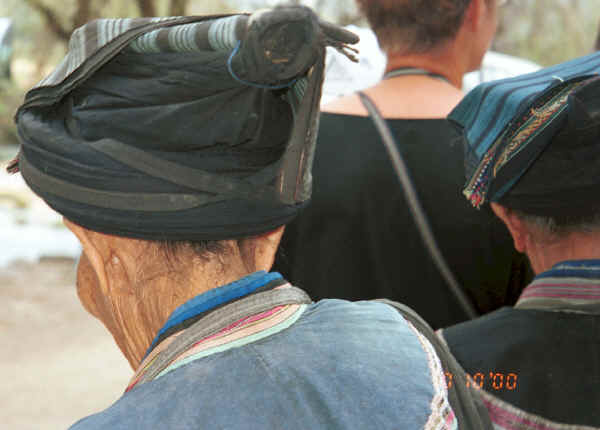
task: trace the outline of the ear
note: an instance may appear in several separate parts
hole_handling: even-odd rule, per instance
[[[101,315],[100,314],[98,304],[96,298],[97,287],[99,283],[95,270],[92,266],[85,252],[82,252],[77,265],[77,276],[76,280],[77,292],[80,301],[83,306],[90,314],[99,319]]]
[[[87,258],[85,264],[88,264],[95,272],[98,278],[100,288],[104,291],[107,291],[108,284],[106,270],[101,250],[102,244],[97,239],[98,234],[74,223],[63,217],[63,222],[79,240]]]
[[[478,32],[479,28],[484,21],[484,16],[486,12],[489,7],[485,0],[471,0],[466,10],[463,25],[467,26],[466,28],[472,32]]]
[[[247,269],[252,272],[262,270],[269,271],[274,263],[275,256],[285,228],[285,226],[281,226],[275,230],[261,235],[239,240],[237,241],[241,256]]]
[[[499,204],[493,202],[490,204],[493,211],[504,223],[507,227],[513,239],[515,248],[518,251],[524,253],[527,251],[527,247],[529,232],[524,222],[511,210]]]

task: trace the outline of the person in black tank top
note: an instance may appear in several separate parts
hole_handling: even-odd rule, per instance
[[[462,97],[459,87],[465,72],[477,68],[493,34],[496,18],[495,1],[474,0],[466,6],[453,1],[451,9],[441,13],[436,2],[418,7],[401,0],[392,5],[382,1],[360,2],[388,58],[387,74],[379,84],[365,91],[375,102],[386,118],[409,169],[418,194],[440,248],[454,275],[479,313],[485,313],[514,302],[531,275],[525,258],[513,249],[509,234],[489,210],[473,213],[459,192],[464,184],[462,137],[444,118]],[[313,171],[315,187],[309,208],[287,227],[275,267],[299,285],[319,285],[309,293],[316,298],[345,298],[354,300],[384,297],[404,303],[413,308],[436,328],[467,320],[468,316],[444,281],[422,241],[380,137],[355,94],[326,105],[321,120]],[[393,24],[402,23],[415,14],[431,18],[389,31]],[[479,38],[466,37],[469,24],[478,29]]]

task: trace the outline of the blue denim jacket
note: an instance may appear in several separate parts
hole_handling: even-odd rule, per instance
[[[446,389],[435,386],[435,377],[432,373],[431,358],[414,331],[394,309],[382,303],[323,300],[309,305],[293,325],[273,335],[248,344],[204,357],[186,364],[163,376],[133,389],[104,411],[81,420],[72,426],[71,430],[112,429],[332,429],[427,429],[437,414],[435,403]]]

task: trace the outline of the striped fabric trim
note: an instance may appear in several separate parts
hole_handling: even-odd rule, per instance
[[[224,18],[214,22],[210,27],[208,34],[208,42],[215,51],[231,51],[235,46],[238,40],[236,36],[236,27],[239,16],[231,16],[233,17]]]
[[[200,49],[196,43],[194,28],[197,27],[197,24],[189,24],[191,25],[186,25],[174,27],[172,31],[168,35],[168,40],[171,45],[179,52],[190,52],[197,51]]]
[[[130,391],[139,381],[143,375],[154,362],[158,358],[159,354],[167,348],[182,332],[180,331],[165,339],[156,346],[144,359],[134,374],[129,383],[125,391],[126,392]]]
[[[158,45],[157,41],[160,30],[156,30],[145,34],[141,36],[132,42],[129,46],[130,48],[139,53],[159,53],[162,51]]]
[[[561,273],[580,274],[584,274],[587,272],[595,273],[599,280],[600,278],[600,260],[579,260],[562,262],[555,265],[551,270],[554,272],[560,271]],[[544,276],[544,273],[539,275],[539,277]],[[584,276],[588,276],[587,274]]]
[[[129,29],[132,23],[131,19],[108,19],[104,20],[100,20],[96,21],[98,42],[101,44],[105,44],[115,38]],[[77,46],[83,46],[85,43],[85,38],[83,37],[84,31],[80,31],[80,40],[78,40]]]
[[[526,412],[510,404],[499,399],[483,390],[478,390],[488,411],[495,430],[599,430],[599,428],[586,426],[565,424],[551,421],[537,415]]]
[[[150,348],[153,348],[162,336],[167,334],[170,329],[190,318],[198,316],[208,311],[221,306],[233,300],[239,299],[263,287],[269,282],[280,281],[285,282],[280,274],[276,272],[270,272],[258,271],[230,284],[206,292],[190,300],[177,308],[168,319],[163,327],[159,331]],[[277,288],[288,287],[291,285],[286,282]]]
[[[297,117],[297,110],[301,103],[303,99],[309,84],[309,81],[306,76],[305,77],[299,78],[286,93],[286,99],[291,106],[292,107],[293,115]],[[310,70],[307,75],[308,77],[310,74]]]
[[[531,284],[525,288],[515,307],[523,309],[532,308],[548,308],[572,305],[591,305],[600,304],[600,266],[595,263],[575,263],[562,263],[555,266],[550,270],[537,276]]]
[[[241,14],[214,19],[158,28],[142,34],[134,39],[127,45],[127,49],[140,54],[154,54],[164,52],[197,52],[209,49],[225,52],[231,52],[235,47],[238,41],[237,31],[244,21],[249,19],[248,15]],[[179,17],[157,17],[159,18],[111,19],[100,19],[87,24],[75,30],[69,42],[69,51],[60,64],[50,75],[39,82],[34,88],[56,85],[83,65],[84,61],[96,51],[108,44],[127,31],[153,23],[159,23],[182,19]],[[288,99],[295,115],[304,98],[310,79],[302,76],[288,93]]]
[[[219,345],[215,342],[203,349],[203,346],[198,345],[194,347],[193,351],[186,352],[179,357],[156,377],[157,379],[174,370],[184,365],[213,354],[229,350],[230,349],[240,347],[273,335],[289,327],[297,321],[304,312],[308,305],[291,305],[287,306],[288,312],[279,311],[279,315],[274,317],[269,321],[265,321],[264,324],[257,324],[253,331],[252,327],[243,328],[244,333],[240,333],[227,341],[223,344]]]
[[[178,19],[178,17],[160,17],[161,18],[103,19],[96,20],[76,29],[73,33],[69,41],[68,52],[58,67],[56,67],[52,73],[40,81],[34,88],[51,85],[56,85],[62,81],[69,75],[82,65],[87,58],[91,55],[91,51],[108,43],[115,38],[131,29],[152,23],[167,21]]]
[[[248,19],[243,14],[230,17],[180,25],[167,28],[161,28],[148,32],[130,43],[129,48],[138,53],[179,52],[188,52],[203,51],[209,49],[228,52],[232,51],[238,41],[236,30],[238,22],[241,18]]]
[[[533,73],[522,75],[512,78],[487,82],[479,85],[469,93],[449,115],[449,119],[465,129],[465,136],[468,140],[472,155],[480,159],[502,132],[514,116],[538,94],[557,82],[566,81],[581,76],[598,74],[600,70],[600,52],[592,54],[550,67],[545,68]]]
[[[298,102],[302,100],[303,99],[305,94],[308,87],[308,81],[306,77],[299,78],[292,88],[295,96],[298,101]]]
[[[156,379],[188,363],[207,356],[233,348],[242,346],[270,336],[291,326],[304,312],[306,305],[284,305],[256,315],[245,317],[222,329],[217,333],[200,340],[187,350],[178,356],[161,372],[157,375]],[[184,331],[177,333],[162,341],[146,358],[140,366],[125,391],[129,391],[134,388],[159,355]]]
[[[431,409],[431,413],[424,428],[426,430],[456,430],[458,427],[458,422],[449,402],[445,374],[441,363],[432,345],[409,321],[405,321],[418,339],[427,355],[430,372],[435,394],[430,404]]]
[[[268,311],[242,319],[221,330],[220,332],[202,339],[197,342],[185,352],[178,356],[175,360],[181,360],[197,353],[226,343],[257,332],[274,317],[275,318],[283,317],[285,312],[293,314],[297,309],[291,306],[278,306]]]

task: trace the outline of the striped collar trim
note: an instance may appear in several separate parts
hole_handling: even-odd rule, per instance
[[[146,358],[154,348],[167,337],[185,327],[184,322],[195,322],[199,317],[228,303],[239,299],[261,290],[266,287],[275,288],[276,286],[285,284],[286,282],[280,274],[276,272],[268,273],[264,271],[258,271],[229,284],[210,290],[192,299],[175,309],[163,327],[159,331],[146,353]]]
[[[253,316],[254,321],[239,323],[245,326],[231,332],[227,329],[222,333],[216,336],[200,340],[191,348],[176,358],[169,366],[159,373],[155,380],[174,370],[184,365],[202,358],[234,348],[240,347],[274,335],[291,326],[297,321],[307,308],[306,304],[297,304],[278,307],[261,315]]]
[[[258,314],[245,317],[228,326],[223,328],[217,333],[198,340],[188,349],[179,354],[174,360],[153,379],[157,379],[170,372],[186,364],[213,354],[225,351],[229,349],[242,346],[273,335],[293,325],[304,312],[307,307],[306,303],[280,306]],[[154,363],[156,359],[181,333],[180,331],[164,341],[144,360],[130,381],[126,391],[130,391],[141,381],[143,376]]]
[[[237,301],[231,302],[211,312],[204,314],[190,326],[174,333],[162,340],[143,360],[129,384],[126,392],[141,384],[153,380],[190,362],[223,351],[248,344],[275,334],[291,326],[302,315],[308,304],[312,302],[309,296],[301,290],[286,283],[268,290],[246,296]]]
[[[600,308],[600,260],[579,260],[559,263],[536,277],[533,281],[522,293],[515,307],[519,308],[542,309],[569,309],[569,307],[577,306]]]
[[[599,430],[595,427],[584,426],[555,422],[534,414],[527,412],[508,403],[483,390],[478,390],[484,404],[488,410],[491,421],[495,430]]]

